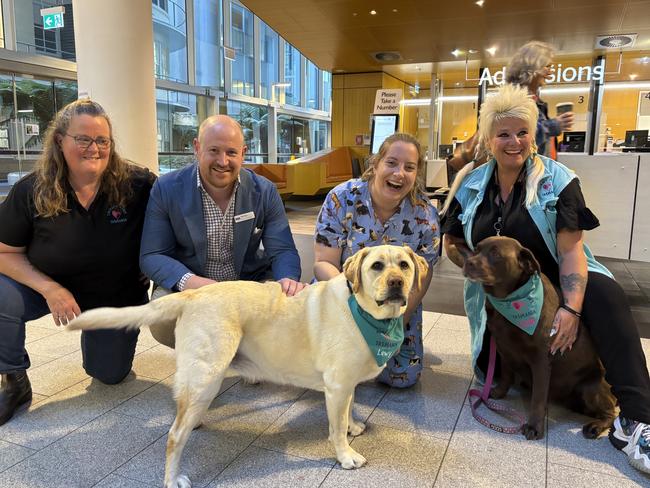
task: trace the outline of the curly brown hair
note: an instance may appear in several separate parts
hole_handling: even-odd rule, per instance
[[[417,171],[415,183],[408,195],[412,204],[415,205],[418,195],[426,197],[425,183],[426,175],[426,159],[422,151],[419,141],[412,135],[405,133],[394,133],[385,139],[378,152],[370,157],[368,162],[369,164],[368,168],[361,177],[361,180],[371,182],[375,175],[375,168],[380,161],[385,157],[388,150],[393,143],[399,141],[415,145],[418,156],[417,167]]]
[[[70,211],[67,195],[68,177],[68,167],[59,142],[59,138],[66,135],[72,119],[76,116],[85,114],[94,117],[103,117],[108,124],[111,136],[111,145],[107,168],[102,175],[100,183],[99,191],[107,195],[110,204],[124,206],[132,196],[130,181],[130,176],[137,167],[121,157],[115,150],[112,137],[112,126],[109,118],[104,109],[96,102],[86,99],[81,99],[67,105],[59,111],[49,125],[44,136],[43,151],[35,166],[34,202],[36,210],[38,216],[47,218],[56,216]]]

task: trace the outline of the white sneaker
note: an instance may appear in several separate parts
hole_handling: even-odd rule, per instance
[[[629,463],[634,467],[642,472],[650,474],[650,425],[643,423],[630,420],[619,416],[615,420],[609,434],[610,441],[617,449],[621,450],[627,454]]]

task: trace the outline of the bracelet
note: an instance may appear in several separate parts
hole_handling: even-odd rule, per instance
[[[580,319],[582,315],[581,313],[577,311],[565,304],[560,305],[560,307],[561,308],[562,308],[573,315]]]

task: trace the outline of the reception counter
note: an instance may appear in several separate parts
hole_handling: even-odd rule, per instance
[[[569,153],[559,153],[558,160],[577,173],[580,179],[582,189],[588,206],[600,220],[601,226],[585,233],[585,239],[595,255],[609,257],[650,262],[650,154],[642,153],[604,153],[592,155]]]

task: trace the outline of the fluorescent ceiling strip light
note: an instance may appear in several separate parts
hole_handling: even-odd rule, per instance
[[[428,98],[426,99],[411,99],[403,100],[400,102],[402,105],[409,106],[421,106],[430,105],[432,99]]]
[[[636,83],[622,82],[615,82],[611,83],[605,83],[604,87],[606,90],[611,89],[650,89],[650,82],[640,82]]]
[[[583,87],[546,87],[541,89],[541,94],[558,94],[563,93],[561,94],[576,93],[585,93],[589,92],[589,86],[585,86]]]
[[[582,87],[546,87],[541,89],[541,94],[546,95],[556,94],[587,93],[590,91],[587,85]],[[650,90],[650,82],[628,83],[630,82],[614,82],[610,83],[605,83],[604,88],[606,90],[635,89],[646,89]],[[473,95],[442,96],[437,99],[443,102],[461,102],[476,101],[478,97]],[[431,99],[410,99],[408,100],[402,100],[401,103],[406,106],[425,106],[431,104]],[[490,96],[496,91],[491,91],[486,94]]]

